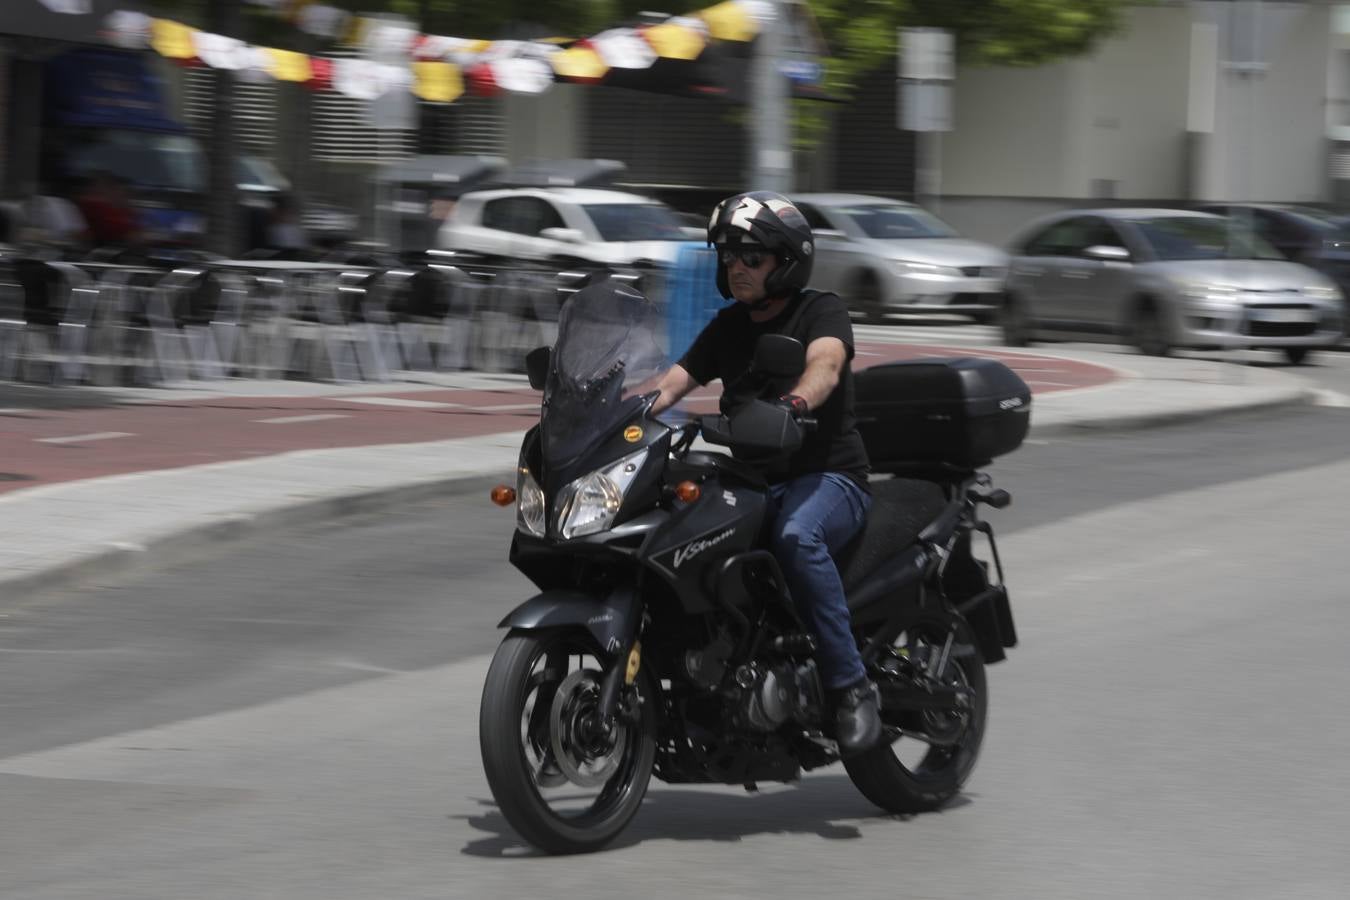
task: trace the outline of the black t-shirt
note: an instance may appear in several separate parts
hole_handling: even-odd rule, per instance
[[[854,354],[852,326],[846,305],[835,293],[798,292],[775,318],[761,322],[752,321],[747,305],[737,302],[725,308],[700,333],[679,364],[701,385],[720,377],[723,384],[721,411],[727,415],[751,399],[773,399],[791,391],[798,379],[774,380],[748,373],[758,338],[766,334],[783,334],[799,340],[805,346],[820,337],[836,337],[844,343],[849,362]],[[846,362],[837,385],[823,404],[811,413],[819,424],[815,430],[807,432],[801,448],[784,461],[761,465],[771,484],[814,472],[839,472],[849,476],[866,489],[869,463],[854,416],[854,383],[850,365]]]

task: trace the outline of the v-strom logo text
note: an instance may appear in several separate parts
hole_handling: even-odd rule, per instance
[[[715,546],[734,534],[736,529],[732,528],[710,537],[693,541],[684,547],[676,550],[673,557],[672,568],[679,568],[684,562],[711,547]]]

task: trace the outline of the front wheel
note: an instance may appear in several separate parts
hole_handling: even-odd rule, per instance
[[[1305,364],[1310,354],[1309,348],[1305,347],[1286,347],[1283,351],[1288,363],[1293,366],[1299,366]]]
[[[600,850],[621,832],[640,807],[651,775],[655,754],[655,696],[641,675],[619,705],[623,708],[608,732],[598,725],[596,710],[606,663],[588,632],[578,630],[512,631],[498,648],[487,674],[480,711],[480,746],[485,773],[493,795],[508,823],[529,843],[549,853],[576,853]]]
[[[983,658],[963,622],[957,618],[950,622],[928,621],[904,633],[893,649],[892,663],[907,679],[931,679],[967,691],[971,701],[965,708],[942,711],[892,713],[883,708],[882,715],[890,741],[843,762],[851,781],[868,800],[890,813],[907,814],[936,810],[956,795],[972,772],[983,740],[988,704],[987,682]]]

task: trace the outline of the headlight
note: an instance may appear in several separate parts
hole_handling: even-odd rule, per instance
[[[567,539],[601,532],[611,527],[628,489],[645,460],[648,451],[644,449],[622,458],[605,469],[596,471],[573,481],[561,490],[555,503],[555,527],[561,538]]]
[[[543,491],[526,466],[519,466],[517,484],[517,512],[518,528],[538,537],[543,537],[545,532],[545,505]]]
[[[892,260],[890,264],[897,274],[931,278],[942,277],[962,277],[962,272],[957,268],[926,263],[902,260]]]
[[[1311,298],[1332,301],[1336,301],[1341,299],[1341,293],[1336,287],[1329,285],[1310,285],[1302,288],[1302,293],[1306,296]]]
[[[1235,297],[1238,292],[1238,287],[1231,285],[1202,282],[1179,282],[1178,287],[1182,293],[1190,299],[1222,301]]]

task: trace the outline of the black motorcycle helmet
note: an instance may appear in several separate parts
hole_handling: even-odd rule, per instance
[[[778,258],[779,265],[766,279],[765,285],[767,298],[784,296],[793,290],[805,287],[811,273],[814,251],[814,242],[811,230],[804,216],[788,198],[774,192],[756,191],[735,195],[720,202],[712,213],[707,232],[708,245],[715,247],[726,244],[752,243],[761,245]],[[718,256],[716,285],[724,299],[732,298],[725,265]]]

